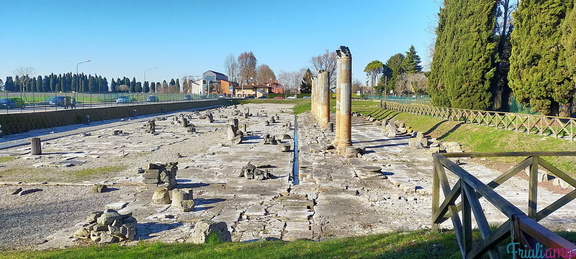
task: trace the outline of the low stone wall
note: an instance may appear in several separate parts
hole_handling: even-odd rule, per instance
[[[141,105],[97,108],[81,109],[73,109],[53,111],[29,113],[0,114],[0,134],[14,134],[28,131],[38,129],[85,123],[89,121],[97,121],[130,117],[141,115],[154,114],[205,107],[220,105],[228,105],[232,104],[230,100],[222,99],[215,100],[202,100],[186,102],[170,103],[161,103]]]

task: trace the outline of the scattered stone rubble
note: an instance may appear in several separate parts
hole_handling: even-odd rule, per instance
[[[116,243],[135,239],[136,233],[137,220],[130,214],[122,215],[115,210],[111,209],[108,209],[104,211],[92,212],[81,228],[74,233],[74,238],[80,239],[91,240],[94,242],[102,244]]]
[[[248,162],[248,164],[242,168],[241,172],[239,176],[242,177],[247,177],[245,178],[250,179],[263,180],[270,179],[272,175],[269,173],[268,169],[260,169]]]
[[[169,190],[173,189],[177,185],[176,178],[178,167],[177,168],[178,162],[171,162],[167,164],[157,163],[149,163],[148,166],[143,175],[143,183],[147,185],[151,189],[155,189],[160,185],[164,185]]]

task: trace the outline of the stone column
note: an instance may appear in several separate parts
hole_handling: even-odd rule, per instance
[[[339,98],[340,104],[340,121],[336,123],[339,124],[338,129],[339,139],[337,148],[341,154],[344,154],[345,148],[352,145],[351,134],[351,97],[352,75],[352,58],[348,47],[342,46],[336,51],[340,64],[339,75],[338,79],[340,83],[340,94]]]
[[[32,138],[30,139],[31,143],[31,155],[40,155],[42,154],[41,147],[41,139],[39,138]]]
[[[317,105],[317,82],[318,78],[316,77],[312,77],[311,94],[311,112],[315,119],[317,119],[318,118],[316,109]]]
[[[336,84],[335,115],[335,123],[334,127],[335,137],[333,145],[337,147],[339,143],[340,134],[339,136],[340,129],[339,128],[341,119],[340,118],[340,99],[341,79],[340,81],[341,75],[341,61],[338,57],[337,59],[336,74]]]
[[[319,71],[318,80],[318,87],[317,85],[318,92],[317,96],[318,116],[318,120],[320,125],[323,129],[327,129],[330,121],[330,88],[329,75],[327,71]]]

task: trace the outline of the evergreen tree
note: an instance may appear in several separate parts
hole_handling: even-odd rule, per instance
[[[137,82],[135,78],[134,76],[130,84],[130,91],[133,92],[138,92],[136,86],[136,82]]]
[[[313,75],[310,70],[311,69],[307,69],[303,77],[302,81],[300,85],[300,93],[311,93],[312,81]]]
[[[109,91],[108,81],[107,81],[106,77],[99,76],[99,92],[102,93],[108,93]]]
[[[62,75],[60,74],[58,74],[56,86],[56,91],[58,92],[62,92],[62,83],[61,85],[62,79]]]
[[[514,29],[511,36],[512,46],[512,55],[510,59],[510,70],[509,77],[510,85],[517,100],[546,115],[558,115],[560,111],[560,106],[570,103],[573,96],[574,84],[568,71],[565,56],[565,48],[561,45],[562,35],[562,22],[572,7],[573,0],[550,0],[546,1],[536,0],[522,0],[514,16],[515,20]]]
[[[48,92],[52,91],[50,89],[50,80],[49,76],[44,76],[43,83],[42,92]]]
[[[405,56],[403,60],[402,68],[405,73],[409,74],[418,73],[422,71],[422,66],[420,66],[421,60],[419,56],[416,51],[414,46],[411,46],[409,50],[410,51],[407,51]]]
[[[181,87],[180,84],[179,79],[176,79],[175,86],[175,87],[178,93],[179,92],[180,92]]]
[[[146,81],[145,80],[143,88],[143,92],[147,93],[150,92],[150,88],[149,83],[150,82]]]
[[[367,73],[367,77],[371,82],[371,86],[374,87],[377,83],[378,78],[379,76],[382,72],[384,64],[377,60],[375,60],[366,65],[366,66],[363,72]]]
[[[565,63],[567,67],[569,75],[572,75],[571,80],[572,82],[576,82],[576,4],[573,4],[573,6],[563,23],[562,27],[563,35],[562,40],[562,44],[565,49]]]
[[[437,36],[427,92],[431,95],[433,105],[472,109],[487,109],[491,103],[490,85],[495,72],[494,64],[496,44],[494,40],[493,33],[495,26],[495,11],[497,1],[489,0],[445,0],[439,15],[439,22],[436,32]]]
[[[115,80],[113,79],[112,78],[110,85],[110,91],[113,92],[117,92],[117,85]]]
[[[389,58],[389,59],[386,63],[386,67],[388,67],[391,71],[391,76],[386,85],[385,93],[387,93],[391,90],[392,90],[398,79],[404,72],[403,67],[405,57],[402,53],[398,53]]]
[[[56,81],[55,76],[52,72],[50,76],[50,81],[49,86],[50,84],[50,90],[51,92],[55,92],[56,90]]]
[[[156,88],[156,83],[152,82],[150,84],[150,92],[152,93],[156,93],[157,89]]]
[[[91,75],[89,75],[88,82],[88,86],[89,92],[93,93],[97,93],[99,89],[99,86],[95,77]]]
[[[15,92],[16,90],[16,89],[13,78],[10,76],[8,76],[4,85],[5,90],[9,92]]]
[[[43,87],[43,83],[42,76],[39,75],[36,80],[36,85],[34,91],[35,92],[41,92]]]

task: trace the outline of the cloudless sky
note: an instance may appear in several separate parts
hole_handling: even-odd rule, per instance
[[[201,76],[204,71],[211,70],[225,73],[224,64],[225,57],[233,53],[237,58],[243,51],[252,51],[260,64],[267,64],[277,75],[282,71],[292,72],[304,67],[311,67],[310,58],[324,53],[326,49],[333,51],[342,45],[349,47],[353,60],[353,78],[365,82],[366,76],[362,69],[372,60],[379,60],[385,63],[393,54],[406,52],[413,44],[426,67],[430,61],[428,48],[433,40],[439,7],[438,0],[364,0],[352,1],[336,0],[330,1],[296,0],[122,0],[0,0],[0,79],[5,80],[6,76],[12,76],[18,67],[34,67],[37,76],[75,72],[78,63],[88,59],[92,61],[78,66],[80,73],[101,75],[109,78],[135,77],[139,81],[143,81],[144,71],[150,68],[157,67],[146,72],[146,81],[159,81],[186,76]]]

